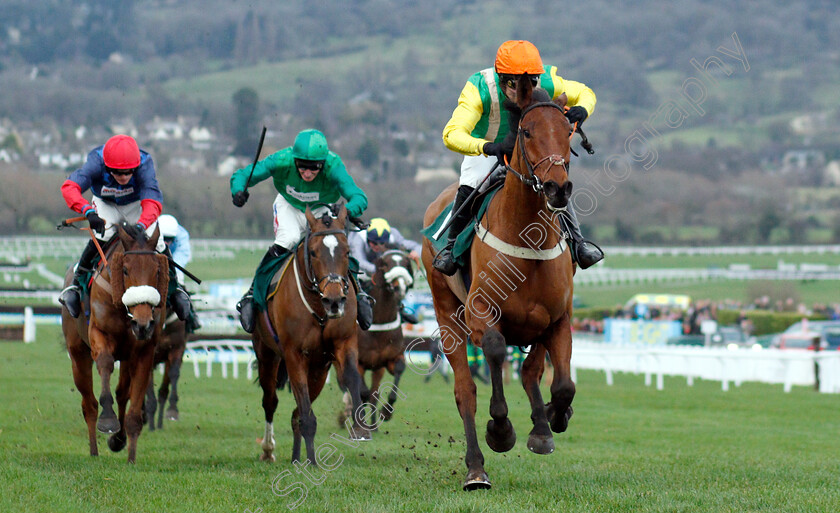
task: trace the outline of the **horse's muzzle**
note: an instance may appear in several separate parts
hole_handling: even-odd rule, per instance
[[[322,297],[321,302],[326,313],[326,317],[334,319],[342,317],[344,315],[346,300],[348,299],[344,295],[337,297]]]
[[[130,322],[130,326],[133,334],[138,341],[144,341],[149,339],[154,331],[155,327],[155,323],[154,319],[150,319],[147,323],[138,322],[134,317]]]
[[[548,203],[551,208],[558,209],[563,208],[567,206],[572,192],[573,186],[572,182],[568,181],[565,182],[561,185],[554,181],[548,181],[543,184],[543,189]]]

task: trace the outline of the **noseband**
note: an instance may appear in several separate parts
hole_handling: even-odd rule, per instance
[[[124,255],[156,255],[161,254],[156,251],[150,250],[128,250],[123,252]],[[134,316],[131,312],[130,307],[126,305],[126,313],[129,319],[134,319]],[[151,308],[158,308],[162,304],[166,304],[166,298],[161,298],[158,305]],[[160,269],[157,270],[160,272]]]
[[[564,115],[563,110],[560,106],[552,102],[539,102],[531,105],[524,109],[520,116],[520,122],[518,128],[517,137],[521,156],[526,165],[529,176],[526,176],[507,166],[507,170],[511,171],[525,184],[531,186],[534,191],[541,195],[545,195],[543,181],[536,175],[535,170],[547,161],[549,166],[563,165],[568,173],[569,169],[569,164],[562,155],[554,154],[549,155],[532,164],[528,158],[525,149],[524,135],[525,131],[522,127],[522,120],[529,111],[542,107],[554,108],[560,111]]]

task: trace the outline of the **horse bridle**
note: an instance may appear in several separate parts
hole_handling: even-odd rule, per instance
[[[524,183],[532,187],[535,192],[541,195],[545,195],[543,182],[535,173],[535,169],[545,162],[549,162],[549,166],[556,165],[563,165],[568,173],[569,169],[569,165],[564,156],[555,154],[547,155],[532,165],[525,151],[524,131],[522,127],[522,121],[527,113],[537,108],[544,107],[555,108],[565,115],[562,108],[558,105],[552,102],[540,102],[530,105],[521,112],[520,121],[517,131],[517,137],[521,156],[526,165],[529,176],[525,176],[508,166],[506,166],[507,171],[511,171]]]
[[[398,249],[391,249],[384,252],[378,256],[378,259],[383,259],[389,256],[394,255],[399,255],[405,258],[409,261],[409,273],[413,276],[414,272],[412,268],[410,263],[411,261],[409,257],[405,252]],[[385,282],[384,286],[386,290],[393,291],[394,287],[389,282]],[[371,278],[371,282],[376,285],[373,275]],[[395,267],[398,265],[400,264],[396,264]]]
[[[331,283],[341,283],[344,295],[349,291],[349,281],[346,276],[341,276],[336,273],[329,273],[325,276],[319,279],[314,274],[311,264],[311,257],[309,249],[309,241],[314,237],[321,237],[331,235],[346,234],[345,229],[330,229],[317,232],[312,232],[310,227],[306,233],[304,245],[304,264],[306,279],[305,288],[311,292],[318,294],[321,299],[325,297],[320,284],[324,283],[324,288]]]

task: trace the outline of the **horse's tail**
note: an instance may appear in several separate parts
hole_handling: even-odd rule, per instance
[[[281,358],[279,361],[277,374],[276,377],[276,389],[283,389],[288,382],[288,373],[285,361]],[[259,363],[257,359],[253,359],[251,363],[251,367],[255,370],[259,371]],[[259,374],[254,379],[254,384],[259,384]]]
[[[280,360],[276,378],[276,387],[278,390],[283,389],[288,382],[288,373],[285,361],[281,358]]]

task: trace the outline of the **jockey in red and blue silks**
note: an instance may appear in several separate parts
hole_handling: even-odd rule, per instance
[[[153,159],[147,152],[141,151],[133,138],[126,135],[117,135],[110,138],[105,144],[91,150],[84,165],[72,173],[61,187],[62,196],[70,209],[85,216],[98,239],[106,242],[116,233],[117,225],[124,221],[134,226],[136,232],[145,232],[148,237],[153,233],[162,208],[163,197],[157,181]],[[83,251],[76,269],[73,283],[61,293],[59,300],[73,317],[78,317],[81,311],[81,279],[92,270],[92,264],[97,252],[95,243],[91,239]],[[190,303],[188,294],[178,285],[175,277],[169,300],[176,314],[183,320],[189,313]],[[167,251],[163,237],[158,237],[157,250],[163,253]],[[92,191],[92,201],[88,202],[82,194],[88,190]],[[175,275],[174,268],[170,265],[170,279]]]

